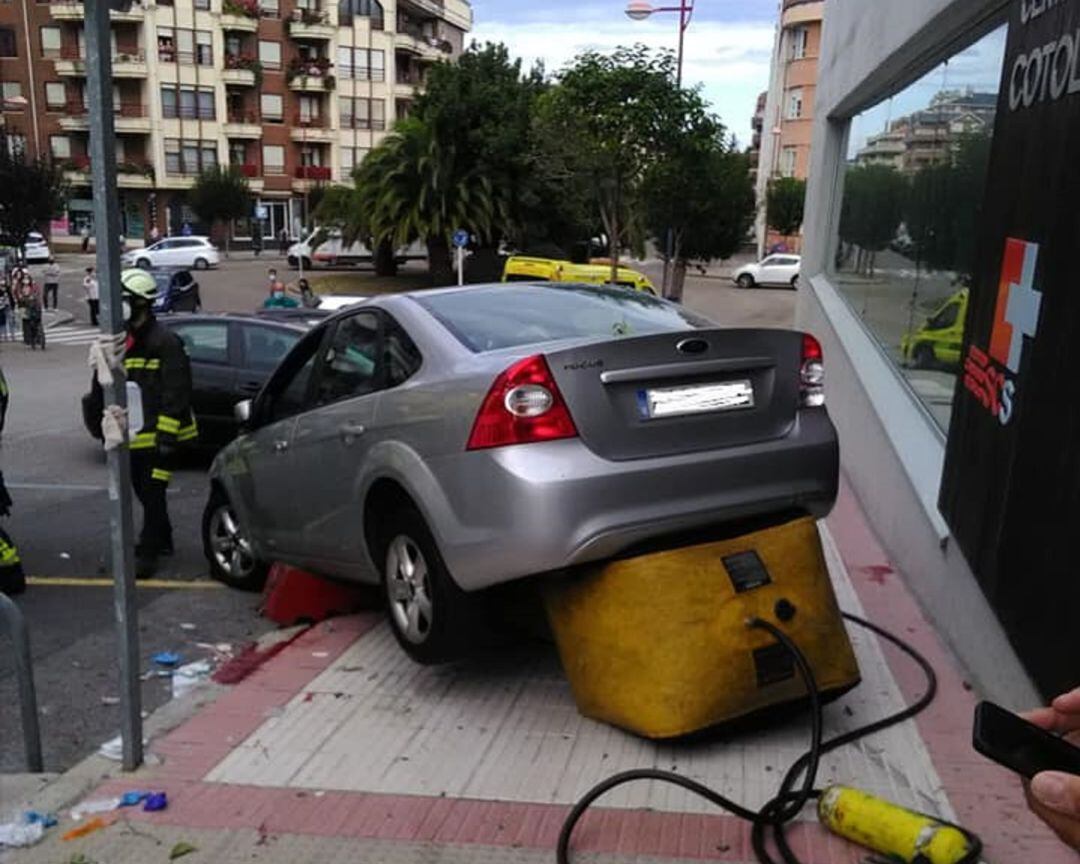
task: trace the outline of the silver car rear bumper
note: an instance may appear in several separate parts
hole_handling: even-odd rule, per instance
[[[511,580],[613,556],[635,544],[744,517],[799,507],[818,517],[826,515],[836,499],[838,478],[838,444],[835,430],[824,409],[801,410],[792,429],[785,438],[738,447],[653,459],[610,461],[596,456],[578,439],[477,451],[430,465],[441,491],[438,503],[428,499],[424,508],[450,571],[463,590],[476,590]]]

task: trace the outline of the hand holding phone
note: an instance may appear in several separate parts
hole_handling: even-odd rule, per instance
[[[1043,771],[1056,771],[1080,775],[1080,748],[1053,734],[992,703],[983,701],[976,706],[973,733],[973,746],[980,753],[1028,779]]]

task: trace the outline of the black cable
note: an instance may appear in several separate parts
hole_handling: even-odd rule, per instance
[[[875,633],[899,648],[918,664],[926,677],[926,690],[918,700],[895,713],[827,740],[822,741],[823,711],[820,696],[810,665],[798,647],[786,634],[774,625],[760,619],[749,620],[748,626],[768,631],[788,650],[807,690],[811,712],[811,743],[809,748],[786,772],[776,796],[755,811],[729,799],[700,783],[672,772],[655,769],[636,769],[613,775],[590,789],[572,808],[561,828],[556,851],[558,864],[570,864],[569,845],[574,828],[594,801],[615,787],[638,780],[658,780],[671,783],[694,793],[736,816],[752,823],[752,846],[760,864],[777,864],[765,846],[769,829],[784,864],[801,864],[789,847],[784,830],[785,825],[797,816],[807,802],[821,794],[814,786],[821,757],[832,750],[914,717],[931,703],[937,691],[937,677],[930,663],[913,647],[898,637],[861,617],[842,612],[844,618]],[[972,848],[966,861],[975,861],[982,850],[977,837],[959,826],[931,816],[936,822],[956,828],[966,835]],[[798,792],[791,791],[802,774],[804,783]]]

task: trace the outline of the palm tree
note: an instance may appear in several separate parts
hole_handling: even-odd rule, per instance
[[[493,190],[490,181],[479,172],[467,155],[458,153],[454,146],[441,146],[433,129],[419,118],[409,118],[398,123],[393,133],[369,153],[355,173],[356,193],[342,220],[346,242],[357,237],[370,237],[375,245],[388,241],[398,248],[420,238],[427,245],[431,277],[435,284],[449,283],[453,277],[450,254],[450,237],[456,229],[464,229],[484,242],[490,239],[496,226],[506,222],[507,201]]]

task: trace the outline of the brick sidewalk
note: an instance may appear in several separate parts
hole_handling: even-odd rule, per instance
[[[165,789],[171,804],[163,813],[128,812],[108,829],[67,844],[57,840],[69,819],[35,848],[10,854],[12,863],[65,861],[78,852],[101,864],[166,860],[172,844],[183,839],[200,848],[184,862],[290,861],[455,862],[549,862],[568,804],[601,778],[630,767],[672,767],[754,807],[770,797],[785,769],[807,745],[805,715],[729,741],[706,740],[688,744],[652,744],[578,716],[550,645],[527,645],[490,657],[444,667],[418,667],[403,656],[377,613],[366,613],[313,627],[240,685],[236,685],[149,748],[164,763],[108,780],[89,797],[116,795],[130,789]],[[897,801],[957,819],[985,839],[988,861],[1058,864],[1077,860],[1026,812],[1016,779],[970,751],[970,723],[975,697],[870,533],[850,492],[845,489],[823,536],[840,603],[905,637],[928,657],[939,673],[939,698],[918,718],[823,759],[820,783],[847,782]],[[578,826],[574,846],[588,861],[751,861],[748,826],[671,787],[645,783],[609,794]],[[922,675],[907,658],[852,627],[864,683],[826,710],[826,735],[879,716],[920,695]],[[794,850],[808,864],[861,861],[863,853],[819,828],[809,807],[791,831]]]

